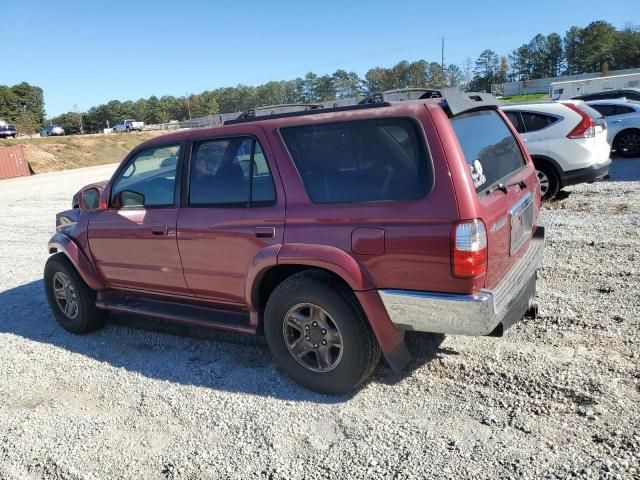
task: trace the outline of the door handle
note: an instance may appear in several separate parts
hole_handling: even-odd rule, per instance
[[[151,228],[151,231],[152,235],[155,235],[159,236],[163,235],[167,235],[168,231],[168,227],[166,226],[156,226]]]
[[[255,232],[255,236],[258,238],[274,238],[275,236],[275,228],[273,227],[256,227]]]

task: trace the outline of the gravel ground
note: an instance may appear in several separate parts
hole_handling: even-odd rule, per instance
[[[474,338],[413,335],[409,342],[418,359],[402,376],[381,364],[370,383],[352,396],[333,398],[311,393],[292,383],[276,369],[262,340],[233,335],[172,329],[173,335],[150,329],[152,322],[118,316],[101,331],[85,336],[71,336],[55,324],[42,291],[41,275],[55,212],[69,207],[72,193],[85,183],[107,177],[113,166],[0,181],[0,478],[434,478],[640,478],[640,165],[640,161],[614,160],[611,181],[568,188],[563,199],[547,204],[542,216],[549,233],[539,289],[540,318],[519,323],[502,338]]]

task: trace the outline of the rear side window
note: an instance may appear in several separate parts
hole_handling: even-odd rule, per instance
[[[545,128],[558,121],[557,117],[540,113],[529,112],[523,111],[521,113],[524,124],[527,132],[533,132]]]
[[[233,137],[235,138],[207,140],[195,143],[192,150],[189,180],[189,204],[203,206],[252,206],[273,204],[276,200],[276,194],[272,176],[262,149],[259,142],[251,137]]]
[[[412,120],[398,118],[377,119],[283,128],[281,134],[313,203],[339,203],[418,199],[425,196],[430,184],[427,152]]]
[[[470,170],[476,191],[480,192],[496,184],[526,164],[515,138],[503,119],[495,110],[474,112],[457,116],[451,120],[453,127],[463,151]]]
[[[504,112],[510,121],[516,129],[518,133],[526,133],[525,127],[519,112],[515,111],[506,111]]]

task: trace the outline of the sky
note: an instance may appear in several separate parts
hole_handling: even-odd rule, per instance
[[[318,74],[332,73],[339,68],[363,74],[374,66],[390,67],[402,60],[440,61],[441,39],[445,37],[445,63],[463,65],[469,57],[474,61],[482,50],[488,48],[505,55],[538,33],[564,33],[571,25],[584,26],[595,20],[606,20],[620,29],[629,23],[640,24],[639,0],[617,0],[605,3],[600,0],[473,1],[340,1],[275,1],[131,0],[99,1],[91,0],[2,1],[0,12],[0,39],[3,45],[0,61],[0,85],[13,85],[24,81],[43,88],[47,115],[54,116],[77,108],[82,111],[110,100],[136,100],[142,97],[169,95],[179,96],[238,84],[257,85],[272,80],[288,80],[313,71]]]

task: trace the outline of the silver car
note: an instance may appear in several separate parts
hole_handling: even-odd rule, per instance
[[[64,136],[65,132],[63,128],[59,126],[55,125],[48,125],[43,128],[41,132],[41,137],[48,136]]]

